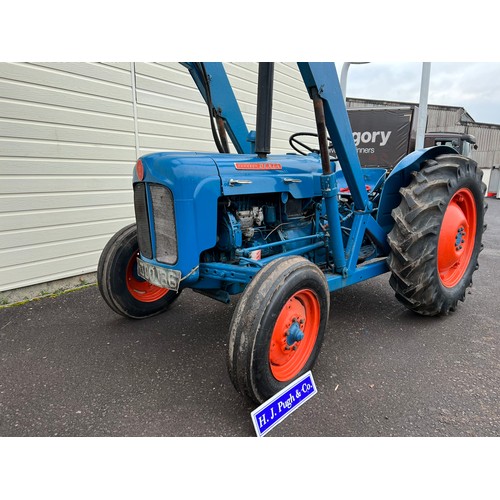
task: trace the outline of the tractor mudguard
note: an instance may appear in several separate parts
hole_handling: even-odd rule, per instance
[[[388,233],[392,230],[394,223],[391,213],[393,209],[400,205],[401,197],[399,192],[400,188],[408,186],[411,180],[411,172],[419,170],[422,162],[429,159],[433,159],[442,154],[457,154],[456,150],[448,146],[436,146],[431,148],[420,149],[411,153],[401,160],[392,171],[386,180],[383,187],[377,214],[377,220],[380,226]]]

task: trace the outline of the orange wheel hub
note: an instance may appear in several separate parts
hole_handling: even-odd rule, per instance
[[[438,272],[442,283],[446,288],[451,288],[457,285],[467,270],[475,246],[476,228],[476,208],[474,196],[468,188],[463,188],[456,192],[450,201],[444,215],[438,241]]]
[[[287,381],[298,375],[311,355],[317,339],[320,323],[320,305],[316,294],[312,290],[304,289],[295,293],[285,304],[277,318],[272,334],[269,349],[269,361],[272,374],[278,380],[282,382]]]
[[[133,254],[127,266],[126,273],[126,282],[127,288],[130,293],[136,300],[149,303],[157,301],[166,295],[169,290],[164,288],[153,285],[141,278],[137,273],[137,258],[140,254],[138,252]]]

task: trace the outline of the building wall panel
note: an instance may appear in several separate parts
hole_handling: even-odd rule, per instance
[[[97,63],[0,63],[0,291],[46,282],[95,270],[99,255],[105,243],[117,229],[133,221],[131,176],[136,157],[131,70],[129,64],[114,67]]]

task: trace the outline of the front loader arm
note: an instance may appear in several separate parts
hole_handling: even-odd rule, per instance
[[[360,163],[353,137],[350,123],[344,102],[334,63],[299,62],[298,66],[305,84],[309,92],[315,88],[323,102],[326,126],[354,201],[357,210],[363,210],[367,208],[368,201]]]
[[[250,140],[250,135],[232,88],[222,62],[207,62],[201,63],[189,62],[185,62],[181,64],[188,69],[195,83],[206,103],[211,107],[210,114],[214,113],[222,119],[226,130],[238,153],[243,154],[249,154],[254,153],[255,143]]]

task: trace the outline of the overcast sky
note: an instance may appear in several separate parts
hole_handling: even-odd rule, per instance
[[[500,62],[484,63],[465,63],[456,62],[448,63],[432,62],[429,95],[429,104],[460,106],[466,109],[476,122],[500,124]],[[419,103],[422,63],[388,62],[390,63],[375,62],[367,64],[350,65],[347,81],[347,96],[352,97],[413,102]],[[337,63],[337,70],[340,74],[343,63]]]

